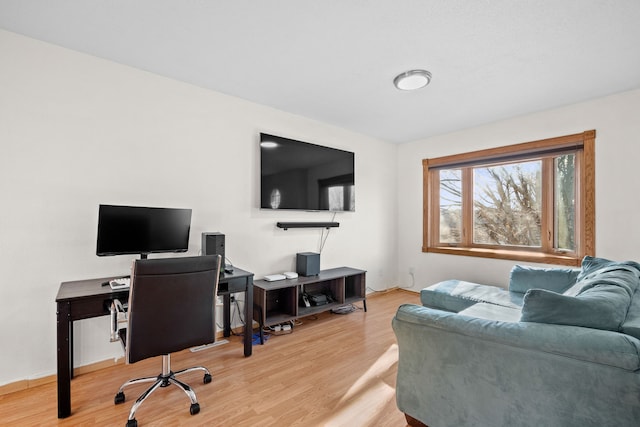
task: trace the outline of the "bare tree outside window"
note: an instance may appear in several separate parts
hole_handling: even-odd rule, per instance
[[[452,170],[440,170],[440,241],[444,243],[460,243],[462,234],[462,178],[460,169]]]
[[[556,228],[555,233],[556,238],[555,245],[559,250],[573,251],[576,249],[575,242],[576,199],[575,188],[575,154],[569,154],[554,158],[555,173],[556,177],[555,182],[556,188],[555,195],[554,212]]]
[[[477,244],[487,244],[540,247],[541,241],[541,161],[530,162],[482,168],[474,168],[474,223],[473,227],[474,235],[473,242]]]

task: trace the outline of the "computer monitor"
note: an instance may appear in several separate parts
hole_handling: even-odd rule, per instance
[[[143,259],[150,253],[181,252],[186,252],[188,247],[191,217],[192,209],[144,207],[109,205],[99,205],[96,255],[101,256],[132,254],[140,254]]]

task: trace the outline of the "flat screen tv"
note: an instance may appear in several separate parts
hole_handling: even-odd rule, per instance
[[[187,252],[188,246],[192,209],[144,207],[109,205],[100,205],[98,216],[97,247],[96,254],[100,256],[131,254],[140,254],[142,258],[151,253],[178,252]]]
[[[260,138],[261,179],[260,204],[261,209],[272,209],[318,211],[355,211],[355,154],[351,152],[273,135],[261,133]]]

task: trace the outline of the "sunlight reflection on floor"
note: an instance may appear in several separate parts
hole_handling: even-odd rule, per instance
[[[395,398],[395,389],[384,382],[382,378],[398,361],[398,346],[394,343],[377,360],[350,388],[340,401],[335,412],[324,425],[331,427],[346,426],[356,426],[374,425],[373,422],[378,418],[378,414],[389,402]]]

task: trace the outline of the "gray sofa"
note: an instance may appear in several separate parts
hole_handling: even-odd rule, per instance
[[[410,424],[437,427],[479,426],[486,427],[514,426],[569,427],[640,426],[640,265],[634,262],[617,262],[586,256],[580,269],[513,267],[508,289],[454,280],[439,283],[421,290],[422,306],[410,304],[400,305],[392,322],[399,346],[399,356],[396,396],[398,408],[405,413]]]

